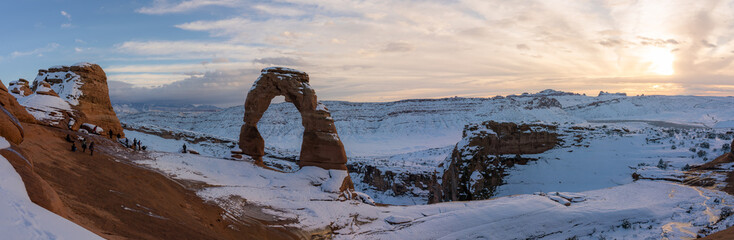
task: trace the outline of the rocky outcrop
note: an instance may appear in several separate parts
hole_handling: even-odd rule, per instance
[[[0,137],[6,139],[10,144],[9,148],[0,149],[0,154],[3,158],[7,159],[21,177],[24,183],[27,192],[30,198],[34,203],[67,218],[68,212],[55,190],[42,178],[34,172],[33,161],[26,157],[22,150],[17,146],[23,142],[25,135],[24,129],[20,121],[9,111],[4,106],[0,106]],[[8,99],[2,98],[2,100],[8,100],[11,102],[3,102],[4,105],[15,106],[18,104],[14,99]],[[0,87],[0,94],[7,93],[2,91],[5,87]],[[23,114],[29,114],[23,110]]]
[[[42,207],[63,217],[68,217],[69,213],[66,207],[61,200],[57,192],[40,176],[34,171],[33,161],[26,157],[22,150],[17,145],[13,144],[10,148],[0,149],[0,154],[9,161],[22,180],[30,199],[35,203]]]
[[[561,104],[557,99],[549,97],[541,96],[543,97],[537,97],[527,103],[529,105],[524,108],[530,110],[535,109],[541,109],[558,108],[562,108]]]
[[[27,96],[33,93],[29,86],[29,82],[25,79],[18,79],[20,80],[10,82],[9,85],[9,89],[10,93],[14,94],[17,96]]]
[[[306,73],[293,69],[278,67],[264,68],[247,95],[245,106],[244,123],[241,128],[239,145],[243,153],[252,157],[261,164],[264,153],[264,141],[257,128],[257,123],[269,106],[273,98],[277,96],[285,96],[285,100],[292,103],[301,114],[302,125],[305,127],[301,149],[299,167],[314,166],[326,169],[332,169],[347,170],[346,165],[347,159],[343,145],[337,133],[334,121],[325,105],[318,102],[314,89],[309,85],[309,77]]]
[[[457,144],[450,157],[439,166],[439,171],[443,171],[441,177],[436,179],[430,188],[429,203],[449,201],[487,199],[493,197],[497,187],[503,184],[503,178],[507,169],[512,167],[516,164],[524,164],[533,159],[523,158],[521,154],[538,154],[551,149],[557,145],[559,136],[555,133],[556,127],[547,125],[519,125],[512,123],[500,123],[491,121],[478,124],[470,124],[464,128],[462,140]]]
[[[40,70],[32,86],[33,95],[16,95],[19,99],[38,120],[53,126],[78,130],[82,124],[87,123],[98,126],[103,129],[105,135],[111,130],[114,135],[124,135],[123,130],[110,102],[106,75],[104,71],[99,65],[88,63],[80,63],[70,66],[58,66]]]
[[[7,88],[0,82],[0,105],[11,115],[15,116],[18,121],[23,122],[31,123],[35,123],[35,118],[27,112],[25,108],[18,103],[15,97],[11,95]]]
[[[59,97],[59,96],[52,88],[51,90],[51,86],[48,82],[44,81],[41,81],[43,82],[34,82],[34,85],[32,89],[34,93],[44,95]]]

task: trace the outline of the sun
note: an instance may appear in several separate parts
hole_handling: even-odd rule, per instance
[[[660,75],[670,75],[674,74],[673,63],[675,58],[671,51],[663,48],[654,48],[644,55],[645,61],[650,63],[648,70],[648,72]]]

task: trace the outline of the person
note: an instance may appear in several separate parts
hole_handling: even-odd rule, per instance
[[[187,147],[185,143],[184,143],[182,147],[183,151],[183,153],[187,153]]]
[[[129,142],[129,138],[128,140],[126,137],[125,142],[126,147],[130,147]]]
[[[76,152],[77,148],[74,142],[72,142],[71,152],[72,150],[72,152]]]
[[[132,147],[134,151],[135,150],[136,150],[137,143],[137,139],[135,137],[134,139]]]
[[[117,133],[117,138],[120,139],[121,138],[121,134],[119,133]]]
[[[108,134],[111,140],[112,139],[113,139],[114,136],[112,130],[110,130],[109,129]]]
[[[83,141],[81,146],[83,151],[84,152],[85,152],[87,148],[87,144],[86,141]]]
[[[94,148],[94,142],[92,141],[89,146],[90,154],[90,156],[93,156]]]
[[[137,149],[140,150],[141,150],[141,141],[139,140],[138,142]]]
[[[73,141],[70,136],[71,135],[67,134],[65,140],[68,142],[73,142]]]

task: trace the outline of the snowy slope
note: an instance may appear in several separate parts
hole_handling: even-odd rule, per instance
[[[530,95],[506,98],[458,98],[411,100],[381,103],[360,103],[325,101],[331,112],[349,157],[366,156],[386,156],[454,145],[461,137],[461,131],[466,124],[491,120],[515,122],[536,122],[573,124],[603,120],[650,120],[711,127],[720,122],[734,120],[734,97],[650,96],[627,97],[616,95],[593,97],[575,95],[549,96],[558,100],[564,108],[527,109],[528,103],[539,95]],[[120,114],[121,122],[132,126],[148,126],[177,131],[190,131],[236,141],[244,113],[244,107],[239,106],[212,113],[183,113],[172,116],[170,112],[145,112],[134,114]],[[258,126],[267,146],[298,154],[303,129],[298,111],[289,103],[271,104]]]
[[[561,196],[575,196],[574,202],[568,207],[552,199],[559,198],[553,193],[544,193],[540,195],[516,195],[481,201],[444,203],[427,205],[376,207],[356,201],[339,201],[337,193],[326,192],[322,187],[329,178],[330,172],[311,167],[302,169],[295,173],[281,173],[262,169],[249,162],[225,160],[200,156],[168,153],[154,153],[155,160],[139,160],[137,163],[162,171],[175,178],[202,181],[212,186],[198,192],[199,196],[217,203],[231,214],[245,213],[244,205],[254,205],[283,221],[289,226],[315,231],[326,228],[334,230],[338,239],[534,239],[564,239],[576,236],[582,239],[659,239],[663,238],[676,239],[695,237],[699,230],[722,229],[734,224],[734,218],[722,218],[722,209],[731,208],[734,198],[722,192],[664,182],[640,181],[612,188],[576,193],[560,193]]]
[[[75,224],[33,203],[28,196],[21,177],[17,174],[12,166],[4,157],[0,156],[0,214],[0,232],[3,239],[37,239],[41,240],[52,239],[66,239],[70,240],[83,239],[102,239],[102,238]],[[0,150],[11,146],[4,138],[0,137]]]

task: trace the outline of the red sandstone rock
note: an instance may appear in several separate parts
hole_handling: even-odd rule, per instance
[[[10,142],[16,144],[20,144],[23,140],[24,134],[23,129],[20,123],[17,118],[4,108],[5,107],[0,106],[0,137],[3,137]]]
[[[497,187],[503,184],[503,178],[505,174],[505,169],[511,167],[515,164],[526,164],[528,159],[521,158],[520,154],[536,154],[544,152],[555,147],[558,141],[557,134],[552,132],[557,127],[545,125],[519,125],[512,123],[499,123],[491,121],[478,124],[471,124],[466,126],[463,133],[463,139],[458,143],[449,159],[440,166],[445,169],[441,178],[441,185],[436,181],[429,187],[430,193],[429,203],[448,201],[489,199],[494,195]],[[501,157],[508,154],[515,154],[515,157]]]
[[[71,66],[64,66],[51,68],[47,70],[40,69],[33,87],[44,88],[40,86],[47,86],[51,89],[58,89],[55,94],[70,103],[74,112],[68,114],[66,122],[74,124],[68,124],[72,130],[78,130],[82,123],[90,123],[105,129],[105,134],[112,130],[114,135],[120,134],[124,136],[123,130],[110,102],[106,75],[104,71],[99,65],[95,64],[84,63]],[[35,92],[41,94],[52,95],[46,91],[46,93],[40,92]]]
[[[21,149],[14,145],[7,149],[0,149],[0,155],[1,155],[10,162],[13,167],[20,176],[23,181],[25,187],[30,199],[35,203],[42,207],[63,217],[68,217],[69,213],[66,207],[61,200],[58,194],[48,183],[34,171],[33,161],[27,158]]]
[[[2,83],[0,81],[0,106],[4,107],[6,111],[15,116],[20,122],[35,123],[35,118],[26,111],[25,108],[18,103],[15,97],[10,94]]]
[[[297,70],[279,67],[263,68],[260,76],[253,85],[246,98],[245,107],[244,124],[241,129],[239,145],[242,151],[255,159],[260,165],[264,154],[264,141],[257,128],[257,123],[269,106],[272,99],[277,96],[285,96],[286,101],[294,104],[301,114],[304,131],[299,163],[300,167],[309,166],[314,166],[326,169],[335,169],[346,170],[346,164],[347,160],[343,145],[338,136],[336,128],[328,110],[325,106],[317,101],[317,97],[309,82],[309,76],[305,73]]]

